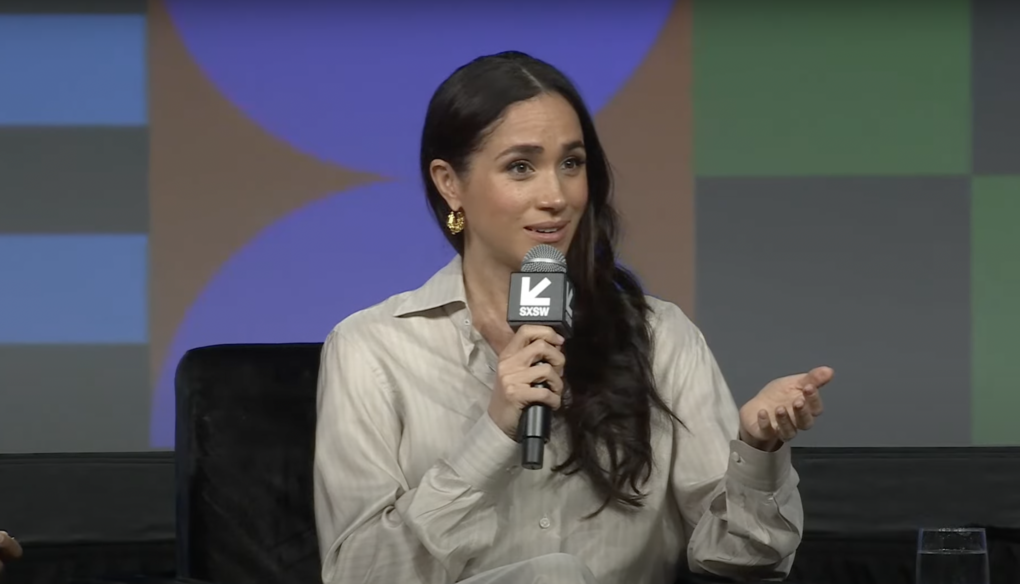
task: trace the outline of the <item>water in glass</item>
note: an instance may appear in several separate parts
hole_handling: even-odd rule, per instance
[[[985,531],[979,528],[943,528],[939,529],[921,529],[919,535],[916,568],[916,584],[989,584],[989,572]]]

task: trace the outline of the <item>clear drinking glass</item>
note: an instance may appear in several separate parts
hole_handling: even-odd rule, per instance
[[[936,529],[920,529],[918,537],[918,547],[916,567],[916,584],[989,584],[989,569],[985,529],[980,528],[940,528]]]

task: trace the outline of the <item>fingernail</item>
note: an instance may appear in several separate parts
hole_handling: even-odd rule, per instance
[[[801,400],[799,400],[795,402],[794,406],[798,409],[803,408],[805,404],[805,402]]]
[[[786,411],[784,407],[778,407],[776,411],[777,415],[785,415],[786,413]]]

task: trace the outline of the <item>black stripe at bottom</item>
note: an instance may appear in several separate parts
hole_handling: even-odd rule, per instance
[[[5,0],[0,3],[0,14],[146,14],[148,10],[148,0]]]

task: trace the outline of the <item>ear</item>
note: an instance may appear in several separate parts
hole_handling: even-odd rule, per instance
[[[461,209],[463,205],[461,199],[461,185],[460,180],[453,168],[448,162],[437,159],[430,162],[430,172],[431,178],[437,189],[448,205],[450,209],[455,211]]]

